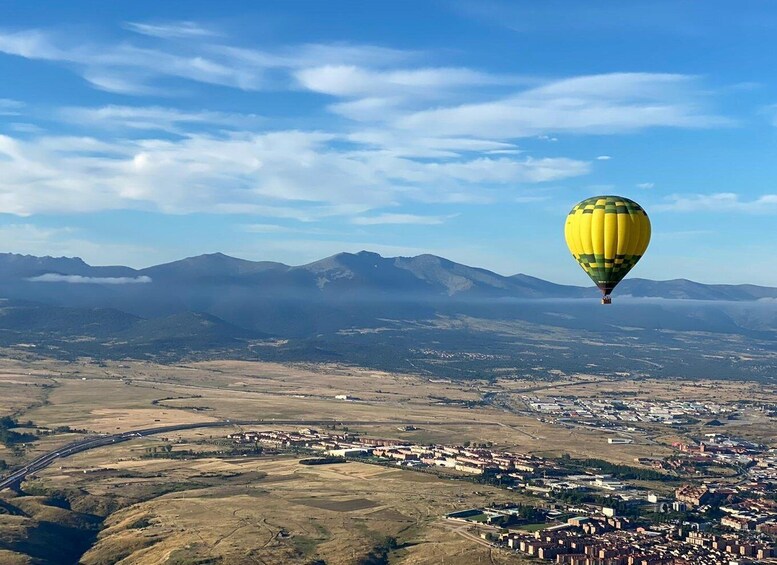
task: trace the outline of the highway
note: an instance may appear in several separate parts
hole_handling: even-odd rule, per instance
[[[208,422],[202,423],[159,427],[125,432],[117,434],[93,436],[67,444],[55,450],[40,456],[23,467],[15,471],[0,481],[0,490],[16,486],[30,474],[47,467],[57,459],[62,458],[96,448],[110,445],[149,435],[203,427],[221,427],[231,425],[223,422]]]
[[[235,426],[299,425],[306,426],[332,425],[333,424],[350,426],[361,425],[434,425],[448,424],[452,422],[430,421],[381,421],[315,420],[283,420],[269,419],[267,420],[239,420],[213,421],[165,426],[135,430],[114,434],[93,436],[67,444],[40,456],[23,467],[13,472],[0,480],[0,490],[16,487],[29,475],[45,468],[52,464],[55,460],[93,449],[119,443],[146,436],[200,428],[215,428]],[[458,422],[474,425],[498,425],[494,422]]]

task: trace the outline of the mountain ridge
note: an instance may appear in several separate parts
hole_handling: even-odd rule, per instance
[[[487,297],[542,298],[581,298],[597,295],[595,287],[559,284],[523,273],[505,276],[483,268],[469,266],[430,254],[411,256],[384,257],[374,252],[361,251],[357,253],[340,253],[301,265],[294,266],[272,261],[254,261],[233,257],[219,252],[193,256],[170,262],[139,269],[119,265],[93,266],[78,257],[55,257],[0,253],[0,278],[7,282],[21,279],[26,283],[63,285],[79,282],[97,286],[137,281],[141,277],[149,277],[151,282],[228,282],[234,284],[255,284],[267,288],[269,284],[285,285],[287,289],[327,292],[339,287],[341,292],[351,293],[369,291],[421,293],[452,297],[467,295]],[[746,283],[738,284],[707,284],[680,278],[660,281],[641,278],[628,278],[621,283],[615,293],[623,297],[742,301],[777,298],[777,288]],[[61,278],[44,279],[45,275],[61,275]],[[20,298],[39,299],[35,293]],[[68,280],[64,278],[74,276],[84,280]],[[128,280],[111,281],[99,279],[124,279]]]
[[[347,363],[378,368],[447,376],[458,374],[474,378],[521,370],[539,374],[551,364],[570,372],[613,371],[663,371],[700,376],[712,374],[763,377],[777,369],[777,357],[770,356],[777,343],[777,289],[752,285],[706,285],[687,280],[657,281],[636,278],[624,280],[615,293],[615,306],[602,307],[597,288],[555,284],[526,274],[507,276],[427,254],[410,257],[384,257],[373,252],[341,253],[300,266],[237,259],[217,252],[141,269],[125,267],[92,267],[80,259],[0,255],[0,346],[18,355],[51,356],[73,360],[82,357],[168,360],[226,358]],[[765,364],[739,362],[742,351],[770,361]],[[720,340],[728,342],[729,352],[721,356]],[[632,360],[630,352],[636,345],[644,348]],[[651,299],[619,300],[629,295]]]

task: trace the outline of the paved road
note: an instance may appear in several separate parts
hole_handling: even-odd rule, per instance
[[[93,436],[67,444],[40,456],[14,472],[0,480],[0,490],[17,486],[30,474],[36,472],[49,466],[57,459],[66,457],[89,450],[147,436],[199,428],[213,428],[235,426],[280,425],[292,425],[315,426],[336,424],[349,426],[354,425],[436,425],[451,424],[451,422],[431,421],[356,421],[327,419],[323,420],[290,420],[268,419],[266,420],[236,420],[214,421],[165,426],[135,430],[114,434]],[[458,422],[474,425],[495,425],[495,422]]]
[[[28,475],[46,467],[58,459],[92,449],[117,443],[149,435],[202,427],[218,427],[229,425],[222,422],[206,422],[203,423],[169,426],[136,430],[116,434],[93,436],[67,444],[40,456],[1,480],[0,483],[0,490],[18,485]]]

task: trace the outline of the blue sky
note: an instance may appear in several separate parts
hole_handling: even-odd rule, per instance
[[[574,203],[594,194],[615,193],[637,200],[649,211],[654,227],[654,241],[634,276],[777,285],[777,185],[777,83],[773,55],[777,50],[777,5],[769,1],[731,2],[418,1],[170,2],[4,1],[0,40],[0,247],[7,252],[80,256],[91,263],[144,266],[207,252],[300,264],[341,251],[373,250],[387,256],[432,253],[506,274],[522,272],[564,283],[589,284],[563,245],[563,218]]]

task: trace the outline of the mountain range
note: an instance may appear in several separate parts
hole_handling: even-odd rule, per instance
[[[432,255],[387,258],[367,251],[354,254],[342,253],[305,265],[291,266],[276,262],[240,260],[217,252],[141,269],[118,266],[92,266],[77,258],[0,254],[0,347],[22,343],[70,355],[157,356],[162,352],[175,356],[198,353],[228,355],[262,352],[260,356],[301,359],[335,358],[360,361],[401,356],[422,335],[431,344],[455,337],[448,347],[478,346],[484,350],[518,330],[541,337],[557,330],[572,335],[609,336],[629,327],[660,341],[665,332],[714,332],[777,341],[777,288],[748,285],[707,285],[686,280],[655,281],[635,278],[626,280],[616,289],[614,306],[601,307],[596,287],[561,285],[523,274],[506,276]],[[464,320],[479,320],[490,329],[482,333],[450,331]],[[287,342],[280,348],[255,345],[274,340]],[[353,337],[362,329],[373,338]],[[622,300],[628,296],[646,300]]]
[[[434,255],[386,258],[371,252],[363,251],[355,254],[342,253],[301,266],[291,266],[276,262],[243,260],[218,253],[201,255],[142,269],[119,266],[91,266],[78,257],[41,257],[8,253],[0,253],[0,293],[8,298],[41,299],[55,303],[75,300],[82,294],[99,303],[100,296],[113,297],[120,295],[150,295],[175,287],[175,293],[185,289],[223,286],[231,288],[244,287],[261,296],[291,296],[312,300],[322,297],[336,298],[393,297],[400,300],[420,298],[476,299],[497,297],[523,299],[578,298],[599,296],[596,288],[557,284],[524,274],[504,276],[485,269],[463,265]],[[661,281],[633,278],[622,282],[615,294],[623,296],[702,300],[745,301],[777,297],[777,288],[749,285],[709,285],[682,279]]]

